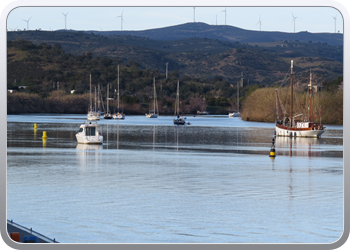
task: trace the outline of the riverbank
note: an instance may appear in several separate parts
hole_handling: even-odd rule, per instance
[[[68,95],[57,92],[46,98],[42,98],[36,94],[22,93],[7,94],[7,114],[40,113],[79,114],[86,114],[90,105],[90,98],[89,94],[75,95]],[[254,91],[243,101],[241,109],[241,118],[245,121],[270,122],[274,122],[276,115],[276,97],[275,88],[262,88]],[[316,118],[315,121],[325,124],[339,125],[343,125],[343,91],[329,92],[324,91],[313,95],[312,104],[313,116],[317,116],[321,114],[321,118]],[[305,114],[299,118],[305,118],[308,113],[308,94],[304,92],[295,91],[294,98],[294,105],[293,109],[295,114]],[[150,108],[148,103],[143,103],[125,104],[121,103],[120,107],[126,115],[143,115],[148,112]],[[173,105],[175,100],[171,99],[167,100],[158,100],[159,112],[162,115],[174,115],[174,110]],[[290,93],[288,88],[280,88],[278,91],[281,102],[287,113],[290,108]],[[229,108],[214,106],[207,106],[206,110],[212,115],[227,115]],[[196,115],[198,106],[190,103],[184,103],[181,107],[182,113]],[[114,100],[109,102],[109,107],[112,112],[117,112],[117,102]]]

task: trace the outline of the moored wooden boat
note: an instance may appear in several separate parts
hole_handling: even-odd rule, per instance
[[[309,104],[308,121],[301,121],[295,122],[295,118],[303,114],[300,114],[293,116],[293,59],[291,62],[291,79],[290,77],[291,88],[290,113],[289,117],[282,115],[282,109],[278,95],[277,88],[276,91],[276,102],[277,106],[276,108],[278,117],[277,117],[275,125],[275,134],[278,136],[303,137],[320,137],[324,133],[326,128],[320,123],[313,122],[313,120],[321,116],[321,109],[319,109],[319,115],[312,117],[312,104],[311,100],[312,94],[312,75],[310,71],[310,84],[308,85],[309,89]]]

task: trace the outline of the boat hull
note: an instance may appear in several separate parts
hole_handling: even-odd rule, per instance
[[[104,119],[113,119],[113,116],[110,114],[105,114],[104,117]]]
[[[321,137],[321,136],[325,131],[325,129],[319,130],[312,130],[312,128],[296,128],[281,126],[277,125],[275,126],[276,136],[301,137]]]
[[[186,122],[182,119],[181,118],[179,119],[174,119],[173,121],[175,125],[185,125]]]
[[[87,116],[87,120],[91,121],[95,121],[100,120],[100,114],[96,112],[89,112]]]
[[[156,114],[146,114],[146,118],[158,118],[158,115]]]
[[[103,142],[103,136],[87,136],[76,134],[76,138],[78,142],[78,143],[85,144],[102,144]]]
[[[125,119],[125,114],[121,113],[117,112],[119,113],[114,114],[113,117],[113,118],[117,120],[121,120]]]
[[[240,113],[238,112],[234,112],[236,113],[229,113],[229,117],[240,117]]]

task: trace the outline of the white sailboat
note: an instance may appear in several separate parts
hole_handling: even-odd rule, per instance
[[[203,96],[203,101],[202,110],[198,110],[197,113],[197,115],[209,115],[209,112],[205,110],[205,105],[206,107],[205,102],[205,96]]]
[[[118,85],[117,100],[117,114],[116,112],[113,116],[114,119],[120,120],[125,119],[125,115],[124,113],[120,111],[119,106],[119,99],[120,95],[119,90],[119,64],[118,67]]]
[[[78,142],[78,143],[87,144],[102,144],[103,142],[103,136],[100,134],[99,129],[97,122],[86,121],[85,123],[80,125],[80,129],[79,130],[76,134],[76,138]]]
[[[308,85],[309,89],[309,105],[308,120],[306,121],[295,122],[295,118],[303,114],[300,114],[293,116],[293,59],[291,62],[291,77],[290,81],[291,85],[290,113],[289,117],[282,115],[282,109],[278,95],[277,88],[276,91],[277,116],[275,127],[275,132],[277,136],[303,137],[320,137],[324,133],[326,128],[320,123],[316,123],[311,121],[321,116],[320,111],[318,116],[312,117],[311,101],[312,93],[312,75],[310,71],[310,84]]]
[[[104,119],[112,119],[113,117],[109,109],[109,84],[107,84],[107,110],[105,114],[104,115]]]
[[[239,106],[239,87],[240,83],[237,83],[237,110],[233,110],[229,111],[229,117],[240,117]],[[243,74],[242,72],[241,84],[243,85]]]
[[[186,123],[185,120],[185,119],[187,119],[182,116],[180,116],[179,107],[179,82],[178,80],[177,86],[177,90],[176,99],[174,117],[173,121],[175,125],[184,125]]]
[[[158,107],[157,98],[156,94],[155,79],[156,78],[153,78],[154,92],[154,107],[153,105],[154,109],[153,110],[149,110],[149,111],[150,112],[145,114],[147,118],[158,118],[158,112],[159,114]]]
[[[96,110],[92,109],[92,105],[91,88],[91,73],[90,76],[90,107],[89,111],[87,115],[87,120],[94,121],[100,120],[100,115]],[[96,101],[95,102],[95,108],[96,106]],[[96,100],[96,98],[94,99]]]

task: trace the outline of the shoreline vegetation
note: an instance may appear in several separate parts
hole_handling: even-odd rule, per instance
[[[45,113],[84,114],[88,112],[88,108],[90,104],[90,94],[67,94],[63,91],[53,91],[47,98],[41,98],[38,94],[28,93],[7,93],[7,114],[32,113]],[[274,122],[276,115],[276,95],[275,88],[271,87],[258,88],[246,97],[242,104],[241,113],[241,118],[245,121],[268,122]],[[312,115],[317,116],[321,110],[321,118],[316,118],[315,122],[321,120],[322,124],[343,125],[343,91],[338,90],[332,92],[322,91],[313,95]],[[293,106],[294,114],[303,114],[299,119],[307,119],[308,109],[308,93],[305,91],[294,91]],[[149,103],[120,104],[120,106],[124,113],[128,115],[143,115],[149,111],[149,106],[152,101],[150,98]],[[175,100],[161,100],[158,101],[159,109],[161,115],[173,115]],[[282,88],[278,88],[278,94],[285,111],[290,111],[290,88],[286,87]],[[194,114],[195,116],[201,102],[199,96],[197,100],[181,105],[182,114]],[[206,110],[211,114],[224,115],[228,114],[229,108],[225,108],[217,106],[207,106]],[[116,100],[109,102],[110,111],[116,112]]]
[[[228,115],[229,110],[239,110],[244,121],[274,122],[276,115],[276,100],[275,87],[279,92],[279,96],[288,116],[290,89],[286,84],[289,80],[285,76],[284,68],[289,68],[288,58],[284,50],[299,47],[281,48],[284,57],[276,57],[275,53],[265,52],[258,47],[236,47],[217,54],[210,63],[202,58],[210,58],[209,54],[199,59],[197,51],[177,52],[179,57],[170,63],[171,69],[163,73],[160,67],[149,67],[128,57],[96,57],[91,51],[75,54],[66,53],[58,43],[52,45],[44,43],[38,44],[20,39],[13,41],[7,41],[7,114],[35,113],[87,114],[90,106],[90,93],[92,93],[92,106],[97,108],[99,102],[94,100],[97,92],[106,107],[107,92],[109,96],[109,109],[112,113],[117,112],[117,88],[120,95],[120,110],[127,115],[143,115],[153,108],[153,82],[155,78],[159,115],[174,115],[174,107],[176,96],[176,84],[179,80],[181,86],[180,97],[180,113],[197,115],[197,111],[207,111],[212,115]],[[321,123],[326,124],[343,124],[343,95],[342,86],[343,80],[341,63],[320,57],[308,58],[304,56],[294,57],[296,68],[293,106],[294,114],[303,114],[305,120],[308,112],[308,94],[309,70],[313,72],[315,85],[323,89],[313,94],[313,102],[312,112],[318,114],[321,107]],[[200,73],[183,70],[192,68],[191,64],[201,68]],[[174,67],[175,61],[182,64],[179,71]],[[157,60],[162,61],[163,67],[167,65],[167,60]],[[100,111],[106,111],[100,102]],[[136,55],[143,54],[139,50]]]

